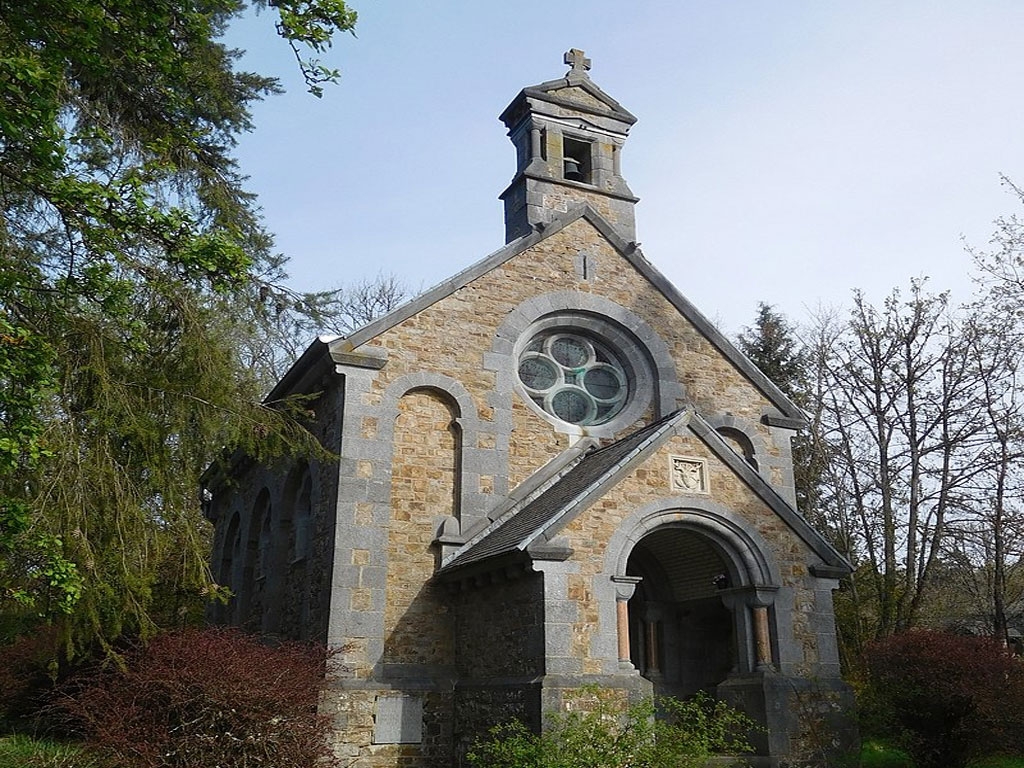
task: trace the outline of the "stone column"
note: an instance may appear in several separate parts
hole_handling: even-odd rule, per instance
[[[647,677],[652,679],[661,678],[660,660],[659,629],[663,616],[661,606],[648,604],[645,611],[646,631],[646,647]]]
[[[767,606],[754,606],[752,610],[755,633],[755,667],[760,671],[765,671],[773,669],[772,662],[772,655],[768,625]]]
[[[753,615],[753,621],[755,645],[755,667],[758,672],[775,671],[770,634],[768,609],[774,602],[778,587],[756,587],[747,600]]]
[[[768,608],[773,604],[778,586],[752,585],[723,590],[720,594],[724,604],[733,612],[736,637],[737,665],[734,671],[741,674],[755,671],[762,672],[775,672],[771,642]]]
[[[541,132],[539,127],[534,126],[530,132],[530,162],[542,157],[541,136]]]
[[[618,576],[612,576],[616,591],[616,618],[618,642],[618,652],[620,668],[631,668],[630,653],[628,601],[633,596],[636,585],[640,583],[642,577]]]

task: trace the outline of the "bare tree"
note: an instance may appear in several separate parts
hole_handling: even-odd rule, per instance
[[[255,303],[260,307],[259,322],[242,342],[252,369],[268,390],[282,376],[314,339],[321,335],[344,336],[396,308],[408,298],[410,291],[394,274],[379,273],[375,278],[367,279],[336,289],[318,292],[296,292],[282,286],[281,281],[267,282],[260,285]]]
[[[908,299],[895,291],[878,310],[857,293],[849,319],[843,324],[817,328],[813,386],[821,399],[818,428],[830,447],[829,485],[826,514],[837,529],[845,531],[852,552],[866,564],[872,597],[870,615],[876,637],[914,627],[952,515],[962,507],[963,489],[976,469],[975,459],[982,442],[981,406],[976,395],[979,372],[967,364],[969,349],[957,320],[950,315],[945,295],[928,295],[920,284],[912,284]]]

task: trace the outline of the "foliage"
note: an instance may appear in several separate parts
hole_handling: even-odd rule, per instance
[[[624,708],[616,702],[613,691],[589,688],[571,702],[569,711],[552,715],[540,735],[534,734],[520,720],[493,727],[489,739],[477,742],[467,756],[470,764],[482,768],[603,768],[628,765],[632,768],[682,768],[703,766],[714,753],[739,754],[752,750],[743,735],[755,726],[745,715],[702,693],[685,701],[666,698],[655,703],[650,700]]]
[[[68,724],[115,768],[208,768],[212,766],[295,768],[332,764],[329,746],[330,719],[317,711],[327,655],[323,648],[289,643],[272,648],[234,630],[183,630],[157,635],[145,646],[137,643],[124,656],[124,668],[108,665],[69,681],[55,705],[66,714]]]
[[[35,738],[20,734],[0,738],[0,768],[103,768],[98,758],[89,754],[79,745]]]
[[[754,324],[744,329],[738,338],[740,348],[758,367],[761,371],[789,397],[799,404],[806,399],[806,369],[805,353],[791,325],[786,318],[771,305],[759,301]]]
[[[277,31],[289,44],[296,58],[310,93],[320,98],[323,92],[322,84],[336,82],[340,75],[338,70],[326,67],[319,60],[304,58],[302,52],[303,45],[316,53],[322,53],[329,48],[335,31],[346,31],[353,32],[357,16],[355,11],[347,7],[345,0],[260,0],[278,11]]]
[[[909,756],[906,752],[876,739],[867,739],[862,743],[860,768],[913,768],[913,763]]]
[[[55,628],[50,626],[20,637],[12,642],[0,644],[0,726],[15,728],[22,723],[30,722],[42,707],[53,683],[52,661],[58,654],[58,643]]]
[[[853,563],[854,571],[834,597],[842,658],[848,670],[858,664],[867,642],[920,626],[947,627],[1009,639],[1009,629],[1024,618],[1024,390],[1019,349],[1024,342],[1024,220],[1019,215],[1000,218],[988,250],[971,249],[981,296],[972,304],[954,307],[946,294],[931,292],[924,281],[913,281],[908,290],[894,290],[878,304],[856,290],[849,311],[824,310],[798,332],[771,306],[760,303],[754,323],[739,336],[739,347],[805,411],[809,427],[792,439],[798,508]],[[1005,186],[1024,204],[1024,191],[1005,178]]]
[[[1010,595],[1006,567],[1022,554],[1021,476],[1015,465],[1024,446],[1014,347],[1005,325],[987,320],[982,306],[952,308],[944,294],[932,294],[916,282],[907,293],[893,291],[879,307],[857,293],[849,315],[820,315],[810,337],[815,440],[829,457],[822,474],[820,508],[834,539],[856,567],[847,590],[836,597],[845,647],[859,656],[866,641],[953,617],[937,608],[954,584],[971,582],[991,568],[993,589],[974,596],[973,608],[985,614],[973,628],[1005,633],[1005,623],[989,617],[1005,616]]]
[[[798,509],[811,520],[827,529],[820,510],[822,476],[828,460],[827,448],[818,438],[817,419],[821,413],[813,406],[817,401],[811,388],[808,374],[810,350],[801,342],[796,330],[786,317],[769,304],[759,302],[754,324],[746,328],[738,337],[739,347],[750,360],[799,407],[805,409],[812,427],[797,433],[792,441],[795,489]]]
[[[206,569],[206,536],[197,491],[199,472],[227,446],[258,454],[317,449],[302,427],[302,404],[262,404],[264,382],[239,343],[264,327],[283,273],[231,154],[238,133],[251,127],[249,105],[278,88],[274,80],[234,69],[238,54],[217,41],[229,21],[247,8],[237,0],[121,0],[23,0],[0,4],[0,604],[5,626],[58,622],[70,651],[109,646],[120,634],[147,634],[215,591]],[[280,33],[297,50],[324,51],[334,30],[350,29],[355,17],[340,0],[269,0],[280,19]],[[314,62],[302,63],[311,90],[335,76]],[[173,597],[164,616],[153,608],[156,588]]]
[[[1001,747],[1011,750],[1021,750],[1024,730],[1024,664],[991,639],[914,630],[874,643],[868,650],[869,683],[864,700],[867,728],[900,743],[913,757],[918,768],[965,766],[971,758],[991,753]]]

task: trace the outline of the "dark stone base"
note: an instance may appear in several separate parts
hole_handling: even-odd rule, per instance
[[[811,680],[770,673],[731,676],[717,687],[718,698],[747,713],[754,721],[763,725],[765,730],[752,733],[747,737],[756,750],[749,760],[751,766],[770,768],[838,768],[855,765],[859,759],[860,742],[852,690],[840,679]]]

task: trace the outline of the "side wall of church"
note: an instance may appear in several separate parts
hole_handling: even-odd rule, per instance
[[[333,545],[334,509],[338,482],[337,463],[296,457],[278,459],[266,465],[245,460],[236,465],[229,485],[211,488],[211,505],[215,524],[211,563],[215,582],[232,593],[226,604],[212,606],[208,611],[210,620],[284,638],[322,641],[326,638]],[[316,412],[315,428],[318,439],[328,453],[338,453],[342,408],[341,390],[325,379],[322,396],[307,406]]]

